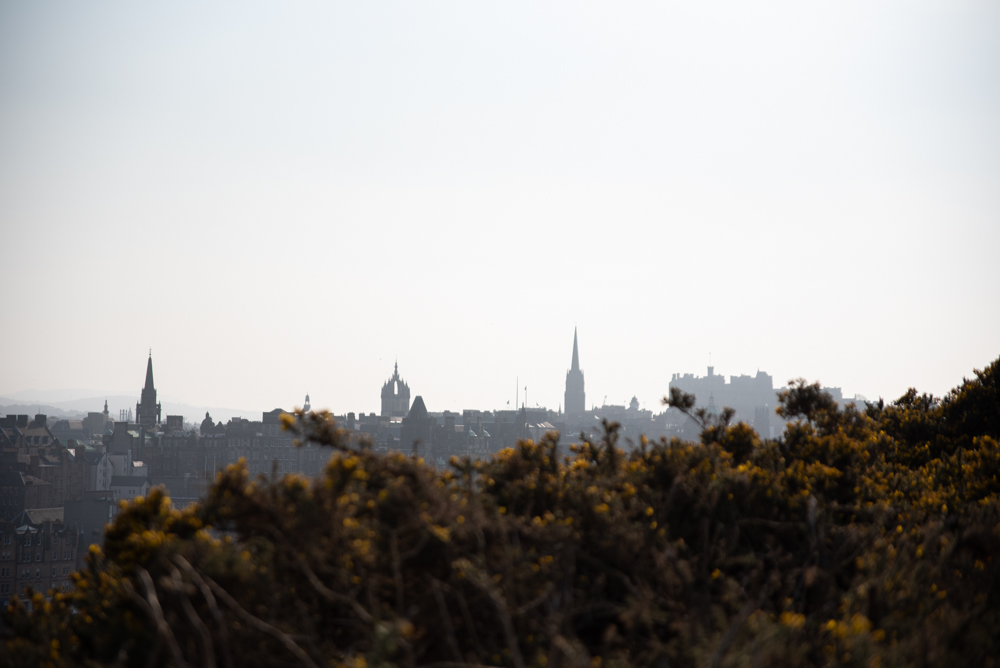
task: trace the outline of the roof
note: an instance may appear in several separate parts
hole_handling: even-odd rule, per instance
[[[129,487],[134,486],[138,487],[149,482],[148,478],[143,476],[112,476],[111,483],[111,487]]]
[[[411,418],[424,419],[428,418],[428,412],[423,401],[422,396],[418,395],[414,400],[407,417]]]
[[[54,508],[26,509],[25,513],[27,514],[32,524],[42,524],[46,522],[60,522],[64,521],[64,507],[57,507]]]
[[[7,470],[5,471],[0,471],[0,486],[9,487],[24,487],[25,483],[22,475],[20,471],[12,470]]]
[[[106,453],[100,451],[92,450],[87,450],[84,454],[85,459],[91,464],[95,464],[99,463]]]
[[[51,485],[51,483],[36,477],[22,474],[25,486],[32,486]]]

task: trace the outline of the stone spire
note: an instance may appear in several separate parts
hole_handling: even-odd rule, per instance
[[[152,429],[161,423],[161,406],[156,400],[156,391],[154,386],[151,354],[150,350],[150,355],[147,361],[147,365],[145,379],[145,383],[140,395],[140,400],[136,406],[136,422],[141,426]]]
[[[154,390],[153,373],[151,357],[151,349],[147,362],[147,366],[145,378],[144,390]]]
[[[571,371],[580,371],[579,362],[578,348],[577,335],[577,330],[575,326],[574,331],[574,336],[572,356]]]
[[[580,416],[585,412],[585,402],[584,377],[579,364],[578,342],[576,328],[574,328],[574,335],[572,359],[572,365],[566,376],[565,407],[566,414]]]

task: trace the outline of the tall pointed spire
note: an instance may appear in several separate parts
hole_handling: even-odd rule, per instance
[[[144,386],[140,395],[140,400],[136,405],[136,422],[141,426],[151,429],[160,424],[161,416],[161,406],[156,400],[156,391],[154,385],[151,355],[151,350],[150,355],[147,361],[147,365]]]
[[[577,333],[576,326],[574,329],[574,336],[572,358],[571,371],[579,371],[579,357],[578,352]]]
[[[579,365],[578,341],[576,327],[574,327],[574,335],[572,359],[572,366],[566,377],[565,410],[567,415],[573,415],[582,416],[585,411],[584,377]]]

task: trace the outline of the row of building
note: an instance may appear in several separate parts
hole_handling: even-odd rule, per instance
[[[287,473],[317,474],[330,454],[313,444],[295,448],[292,437],[280,427],[281,408],[263,413],[259,422],[237,417],[226,423],[215,423],[207,413],[199,430],[185,429],[184,416],[169,416],[161,423],[161,407],[157,401],[151,356],[147,361],[146,378],[133,419],[111,419],[106,402],[103,413],[90,413],[82,420],[49,420],[46,415],[6,415],[0,421],[0,607],[28,585],[42,591],[69,585],[69,574],[81,566],[88,545],[101,542],[105,525],[118,513],[119,502],[147,494],[152,485],[164,485],[177,506],[199,499],[219,471],[243,458],[253,474],[280,475]]]
[[[182,506],[201,497],[218,472],[242,459],[252,475],[318,474],[331,452],[312,443],[297,445],[281,425],[282,408],[262,413],[260,420],[238,418],[216,423],[207,412],[199,428],[186,427],[184,416],[161,416],[150,355],[134,416],[130,409],[112,420],[107,407],[80,420],[48,420],[45,415],[9,415],[0,419],[0,604],[28,584],[42,590],[64,584],[88,545],[102,540],[104,525],[116,515],[119,501],[147,494],[151,485],[164,485],[175,503]],[[394,450],[417,454],[434,465],[444,467],[453,455],[483,459],[524,439],[539,439],[547,432],[560,431],[562,447],[582,437],[599,437],[604,420],[620,423],[623,447],[638,442],[641,436],[697,438],[699,427],[692,419],[671,408],[657,412],[641,409],[635,396],[628,405],[587,406],[577,335],[574,331],[571,365],[566,375],[565,405],[558,410],[521,406],[513,410],[430,411],[422,396],[411,398],[410,387],[399,375],[398,363],[381,390],[381,413],[348,413],[335,417],[355,441],[385,452]],[[775,437],[785,426],[774,412],[778,393],[769,374],[758,371],[755,376],[731,376],[728,381],[710,366],[706,377],[675,373],[669,385],[693,394],[710,415],[725,405],[736,410],[735,419],[750,423],[763,437]],[[843,402],[839,388],[826,388],[838,400]],[[308,394],[303,408],[310,408]]]

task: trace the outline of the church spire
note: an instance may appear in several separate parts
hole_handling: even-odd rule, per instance
[[[147,362],[147,367],[146,372],[144,389],[150,390],[154,389],[153,376],[152,364],[151,357],[151,350],[150,355]]]
[[[574,327],[574,335],[572,359],[572,368],[567,372],[566,381],[566,386],[564,407],[567,415],[582,416],[585,412],[584,375],[580,368],[579,360],[578,343],[576,327]]]
[[[574,336],[572,358],[571,371],[579,371],[579,357],[578,352],[577,333],[576,326],[574,329]]]

